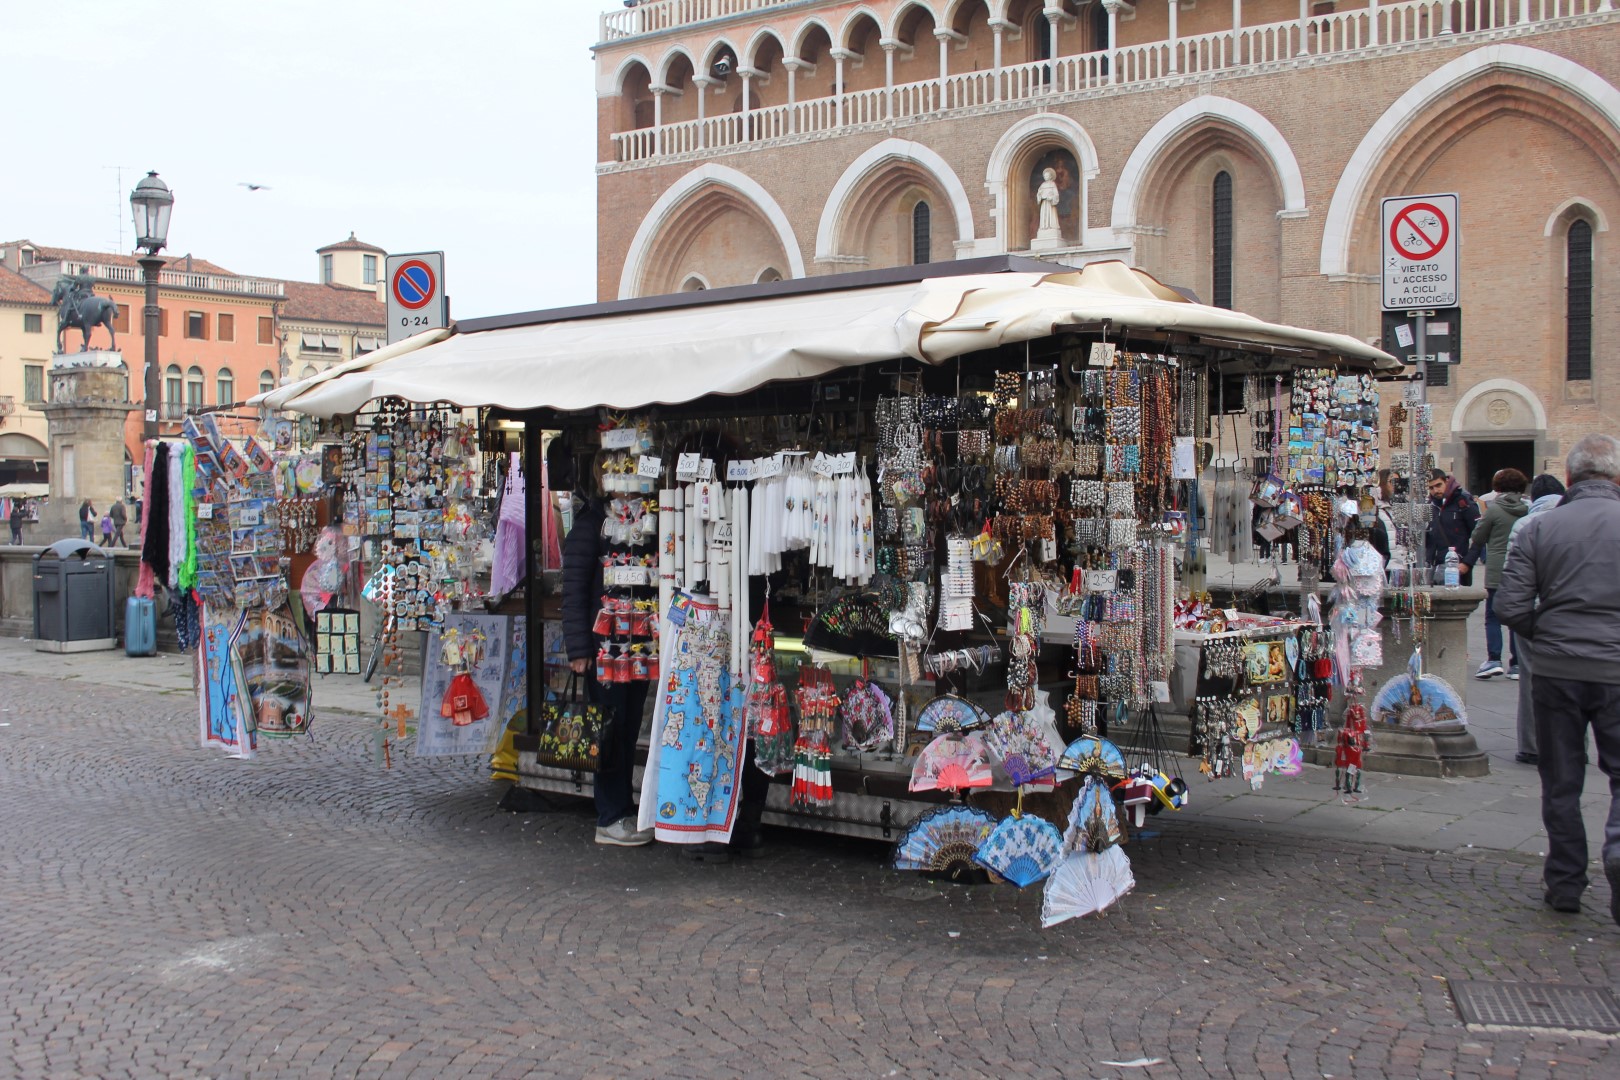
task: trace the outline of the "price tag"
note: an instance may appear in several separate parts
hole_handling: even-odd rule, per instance
[[[1115,358],[1118,347],[1113,343],[1100,342],[1092,344],[1089,360],[1089,366],[1111,368],[1115,365]]]
[[[811,464],[812,471],[818,476],[827,477],[834,475],[833,466],[833,459],[828,457],[825,453],[817,452]]]
[[[701,459],[699,453],[683,453],[678,456],[676,475],[677,481],[690,482],[697,480],[699,476]]]
[[[639,566],[615,566],[604,569],[604,583],[609,586],[646,586],[649,582],[649,575],[648,568]]]
[[[1169,681],[1160,680],[1153,680],[1150,685],[1155,703],[1168,704],[1172,702]]]
[[[638,436],[635,428],[620,428],[607,431],[602,434],[601,441],[602,448],[608,450],[621,450],[630,448],[636,444]]]
[[[698,479],[704,481],[713,481],[715,474],[715,464],[712,459],[702,458],[699,464],[698,473]]]
[[[756,459],[756,479],[762,479],[779,475],[783,472],[782,456],[779,454],[772,457]]]
[[[753,479],[756,463],[751,460],[742,460],[734,459],[727,462],[726,481],[747,481]]]
[[[717,546],[728,549],[732,547],[734,542],[732,522],[728,521],[715,522],[715,530],[711,541]]]
[[[650,455],[640,455],[638,459],[638,476],[656,479],[660,476],[663,470],[661,458]]]
[[[1114,591],[1116,587],[1117,572],[1113,570],[1088,570],[1083,573],[1083,587],[1087,592],[1096,593],[1105,593]]]
[[[852,451],[835,456],[834,475],[845,475],[854,472],[856,453]]]

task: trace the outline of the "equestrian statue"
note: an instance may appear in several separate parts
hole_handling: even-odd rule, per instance
[[[83,340],[80,351],[89,351],[89,336],[96,325],[106,326],[112,341],[111,348],[117,350],[115,324],[117,305],[113,300],[93,294],[93,277],[89,274],[65,275],[58,279],[52,291],[51,302],[59,306],[58,313],[57,353],[65,352],[65,334],[70,327],[79,327]]]

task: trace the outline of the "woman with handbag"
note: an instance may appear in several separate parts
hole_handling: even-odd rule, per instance
[[[653,842],[653,829],[637,830],[632,785],[636,745],[649,688],[648,681],[599,682],[594,664],[601,645],[594,626],[604,592],[603,556],[609,551],[602,529],[606,518],[606,505],[600,496],[591,493],[577,509],[562,548],[562,621],[566,649],[572,672],[584,678],[589,700],[609,713],[600,739],[599,760],[594,786],[597,821],[595,843],[610,846],[641,846]],[[578,484],[582,488],[590,482],[582,469]]]

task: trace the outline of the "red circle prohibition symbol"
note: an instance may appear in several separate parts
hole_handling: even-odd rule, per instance
[[[1417,262],[1426,261],[1441,251],[1449,239],[1449,222],[1445,214],[1436,206],[1426,203],[1412,203],[1400,210],[1390,225],[1390,239],[1396,251],[1408,260]],[[1439,223],[1439,238],[1432,237],[1411,218],[1416,211],[1429,211]],[[1399,236],[1403,226],[1410,231],[1417,243],[1424,245],[1420,251],[1410,250]]]
[[[410,260],[400,265],[394,273],[392,284],[393,295],[400,304],[408,309],[415,310],[426,306],[432,299],[436,291],[436,280],[432,267],[420,260]]]

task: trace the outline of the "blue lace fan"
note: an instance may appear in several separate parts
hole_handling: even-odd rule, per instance
[[[1058,761],[1058,767],[1081,773],[1089,773],[1112,779],[1123,779],[1128,771],[1121,751],[1111,741],[1095,736],[1083,736],[1070,743]]]
[[[915,730],[938,733],[961,732],[980,726],[989,720],[989,715],[983,708],[963,698],[953,695],[943,695],[933,699],[921,710],[915,725]]]
[[[1002,820],[985,839],[974,856],[976,862],[1020,888],[1039,882],[1048,876],[1064,859],[1063,837],[1054,825],[1039,817],[1027,814]]]
[[[898,870],[949,872],[973,867],[975,854],[984,838],[996,825],[996,818],[986,810],[964,805],[947,805],[930,810],[913,821],[897,842],[893,866]]]

